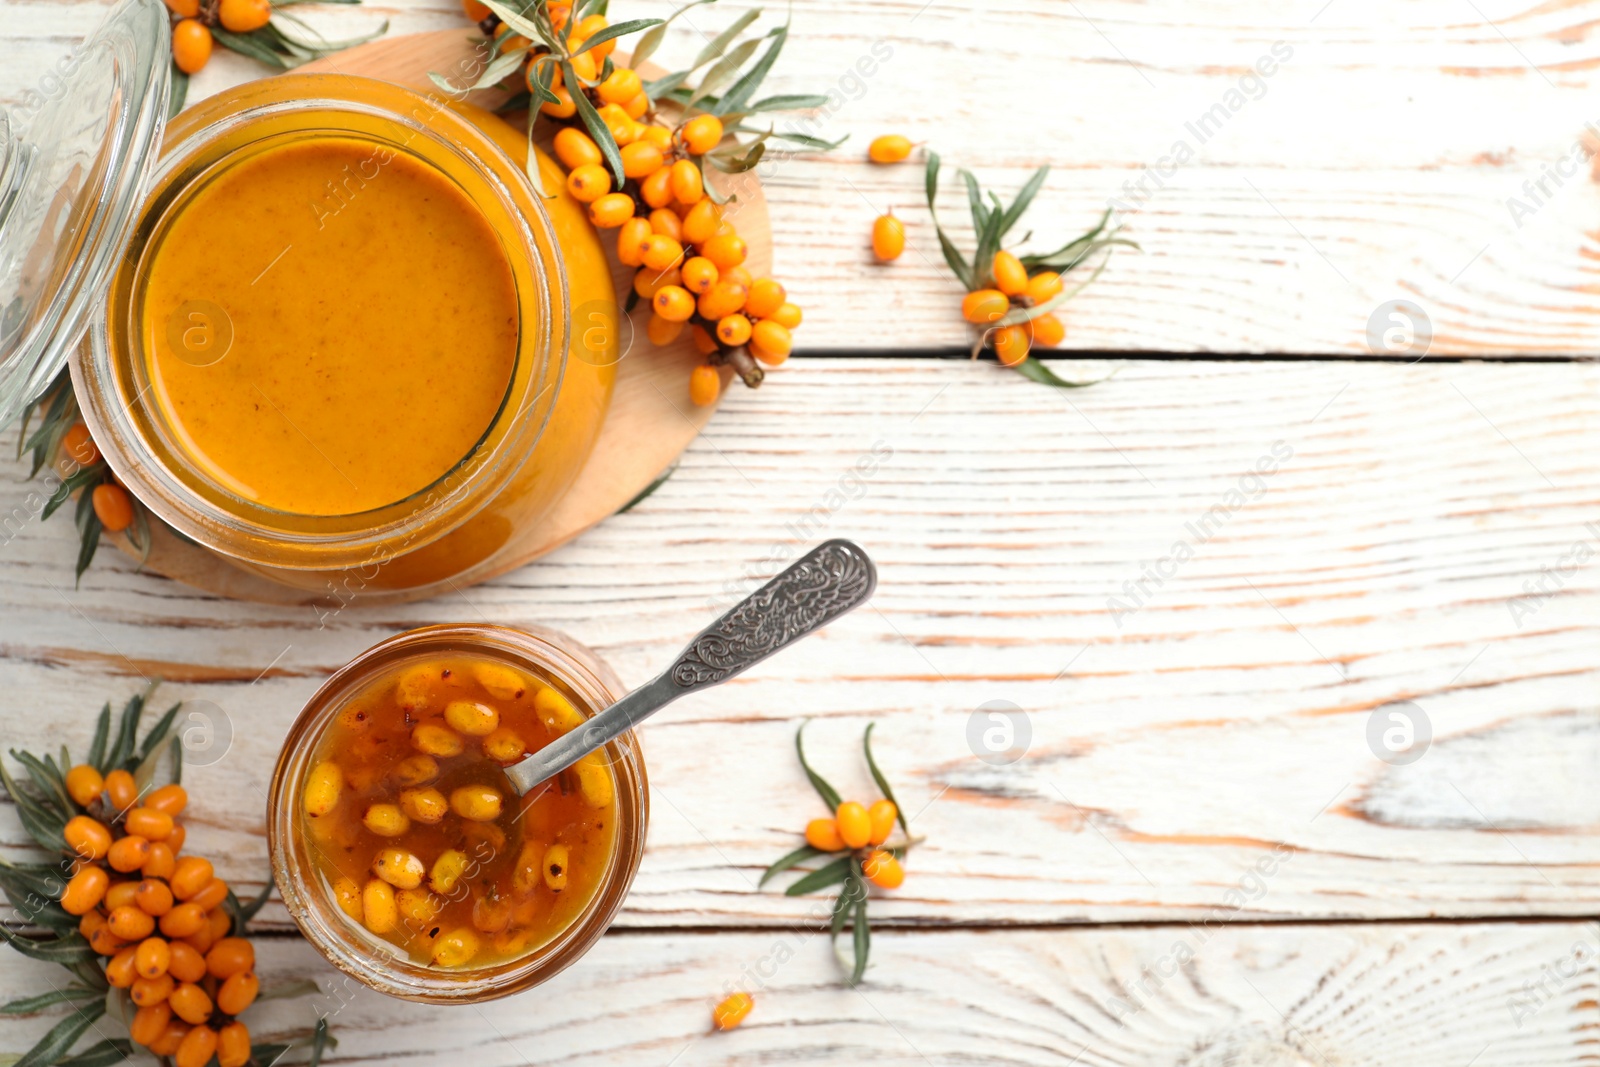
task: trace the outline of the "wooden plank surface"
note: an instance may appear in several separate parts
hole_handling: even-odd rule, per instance
[[[823,536],[856,537],[881,564],[873,605],[740,679],[668,710],[642,729],[655,798],[648,856],[619,923],[628,927],[788,926],[809,906],[752,885],[819,807],[792,760],[793,729],[810,715],[815,759],[851,794],[870,788],[857,751],[863,725],[878,720],[881,758],[928,843],[913,855],[911,879],[880,911],[897,923],[978,924],[1195,920],[1225,906],[1235,918],[1421,918],[1587,914],[1600,902],[1594,638],[1600,587],[1594,567],[1569,562],[1596,549],[1599,368],[1535,364],[1447,365],[1136,362],[1089,391],[1052,392],[985,364],[866,360],[799,361],[778,390],[736,391],[672,479],[642,505],[529,568],[452,598],[397,608],[353,604],[332,614],[212,600],[108,557],[71,591],[72,536],[61,523],[29,524],[0,553],[0,723],[42,745],[83,744],[90,710],[159,673],[173,693],[220,707],[233,737],[225,756],[189,770],[207,804],[191,839],[240,881],[260,879],[264,798],[279,739],[319,681],[361,649],[406,626],[461,618],[552,626],[598,650],[630,684],[644,681],[725,604]],[[1017,704],[1031,722],[1027,757],[1006,767],[978,759],[967,735],[975,710],[996,699]],[[1433,744],[1409,766],[1379,760],[1367,737],[1407,701],[1431,720]],[[1288,851],[1272,878],[1231,905],[1230,892],[1280,846]],[[0,513],[26,504],[15,468],[7,472]],[[0,807],[0,841],[20,842],[15,813]]]
[[[1126,0],[878,0],[814,0],[796,9],[789,48],[769,83],[773,92],[833,92],[834,102],[814,115],[780,120],[851,142],[827,157],[772,158],[761,174],[772,191],[778,272],[809,311],[800,350],[963,346],[968,339],[955,311],[961,291],[941,263],[921,199],[919,167],[871,168],[862,161],[866,142],[881,132],[905,131],[1009,194],[1039,164],[1058,168],[1029,220],[1041,246],[1083,230],[1114,198],[1126,205],[1127,232],[1145,251],[1121,256],[1069,312],[1069,347],[1085,350],[1226,351],[1368,355],[1367,323],[1380,304],[1403,299],[1418,303],[1433,325],[1433,354],[1589,354],[1596,340],[1595,236],[1600,230],[1600,191],[1587,178],[1585,123],[1600,123],[1595,97],[1599,2],[1414,0],[1390,5],[1314,0],[1268,5],[1222,0],[1171,7]],[[0,99],[16,100],[102,13],[99,1],[3,0],[0,4]],[[370,0],[360,8],[313,13],[330,37],[368,31],[388,17],[393,34],[464,25],[452,0]],[[682,62],[750,3],[726,0],[680,20],[659,56]],[[872,217],[892,206],[908,221],[911,251],[891,269],[872,264],[866,238]],[[257,65],[221,52],[193,86],[196,97],[261,73]],[[944,215],[965,242],[964,202],[952,187]],[[664,15],[676,0],[628,0],[628,15]]]

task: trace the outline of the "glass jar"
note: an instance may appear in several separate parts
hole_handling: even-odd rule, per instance
[[[589,650],[560,634],[487,625],[442,625],[408,631],[372,647],[334,674],[310,700],[289,732],[273,776],[267,814],[267,833],[273,876],[282,899],[305,938],[335,966],[361,983],[387,995],[431,1003],[475,1003],[508,995],[545,982],[586,953],[603,934],[623,902],[642,858],[648,818],[648,792],[644,761],[632,732],[607,747],[607,755],[615,777],[616,837],[609,864],[592,899],[574,922],[529,955],[485,967],[448,970],[420,965],[346,918],[317,868],[301,824],[304,787],[321,739],[345,704],[373,682],[411,661],[462,653],[483,656],[558,683],[587,718],[620,698],[626,692],[612,672]]]

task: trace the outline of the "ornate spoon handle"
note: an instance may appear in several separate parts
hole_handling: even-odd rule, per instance
[[[877,571],[862,548],[848,540],[830,540],[817,547],[741,602],[693,639],[664,674],[627,695],[586,723],[505,771],[520,793],[524,793],[630,729],[668,703],[688,693],[722,683],[867,601],[875,588]]]

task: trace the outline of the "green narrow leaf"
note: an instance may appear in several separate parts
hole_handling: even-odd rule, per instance
[[[119,1039],[106,1039],[80,1053],[62,1060],[56,1061],[55,1067],[113,1067],[131,1058],[133,1054],[133,1046],[131,1040]]]
[[[871,745],[871,739],[876,723],[868,723],[864,733],[863,742],[864,754],[870,773],[884,798],[895,804],[898,821],[903,832],[909,837],[909,827],[904,810],[896,798],[885,776],[876,762]]]
[[[0,1015],[29,1015],[56,1004],[99,999],[104,995],[99,991],[78,985],[72,985],[65,988],[52,990],[48,992],[11,1001],[0,1007]]]
[[[147,733],[140,750],[140,759],[146,758],[165,740],[178,712],[182,706],[182,700],[172,706]]]
[[[745,113],[753,113],[771,111],[804,110],[819,108],[828,105],[828,96],[816,94],[781,94],[761,99],[745,107]]]
[[[108,768],[105,763],[106,750],[111,720],[111,705],[107,700],[97,721],[96,728],[85,762],[100,771],[103,775]]]
[[[581,54],[602,43],[643,30],[664,25],[664,20],[652,18],[630,20],[612,25],[583,40],[582,45],[575,54]]]
[[[696,102],[718,89],[736,74],[754,53],[760,44],[760,38],[742,42],[710,68],[690,97],[689,103],[692,107]]]
[[[982,235],[988,226],[988,209],[983,203],[981,189],[975,176],[966,168],[958,169],[958,175],[964,183],[967,190],[970,208],[975,234]],[[981,259],[974,261],[981,263]]]
[[[835,943],[839,934],[842,930],[856,896],[858,880],[854,868],[834,902],[830,918],[830,940]]]
[[[1109,379],[1114,373],[1103,378],[1083,381],[1063,379],[1050,370],[1045,364],[1031,356],[1013,368],[1019,373],[1033,381],[1058,388],[1082,388],[1094,385]]]
[[[945,261],[962,284],[969,290],[975,288],[974,268],[970,268],[961,253],[943,230],[938,218],[936,202],[941,164],[940,155],[930,150],[927,154],[927,161],[925,179],[926,199]]]
[[[108,764],[111,769],[121,768],[133,758],[139,725],[145,701],[145,693],[136,693],[126,703],[118,722],[116,737]]]
[[[673,12],[664,22],[647,32],[640,40],[630,55],[629,68],[636,69],[658,49],[663,40],[667,29],[673,21],[690,9],[705,3],[715,2],[715,0],[694,0]]]
[[[317,1021],[312,1041],[310,1056],[307,1067],[319,1067],[323,1055],[329,1044],[328,1022],[326,1016],[322,1016]]]
[[[10,753],[28,772],[31,779],[44,795],[47,800],[58,809],[58,813],[75,811],[75,807],[66,789],[64,781],[58,773],[52,773],[50,768],[29,752],[11,749]]]
[[[619,515],[628,512],[655,492],[669,480],[678,468],[678,462],[674,461],[667,469],[660,474],[638,494],[614,514]]]
[[[0,759],[0,782],[13,800],[24,827],[39,845],[47,850],[64,852],[68,850],[64,835],[65,817],[49,809],[38,799],[20,788],[4,765],[4,761]]]
[[[803,731],[810,720],[805,720],[797,730],[795,744],[799,761],[809,780],[827,806],[830,813],[835,813],[841,801],[839,793],[822,776],[812,769],[806,759],[803,747]]]
[[[187,95],[190,80],[189,75],[178,69],[174,62],[171,72],[171,85],[167,117],[169,121],[182,111]]]
[[[252,34],[235,34],[217,25],[212,28],[212,34],[217,43],[235,52],[281,70],[290,69],[294,64],[288,62],[286,58],[269,47],[259,38]]]
[[[30,1050],[17,1060],[13,1067],[50,1067],[65,1056],[76,1042],[106,1011],[103,1002],[78,1008],[54,1027]]]
[[[274,888],[274,882],[269,878],[259,892],[246,903],[241,903],[238,898],[233,896],[231,890],[229,895],[234,907],[232,912],[235,916],[236,921],[235,936],[242,936],[249,921],[257,915],[270,898]]]
[[[860,983],[866,970],[870,948],[870,928],[867,916],[867,895],[863,892],[855,906],[853,937],[854,965],[850,981],[852,986]]]
[[[583,91],[569,91],[587,130],[601,150],[614,176],[617,189],[623,188],[627,180],[624,171],[619,149],[611,132]],[[577,86],[579,82],[570,61],[562,61],[564,81],[567,86]]]
[[[548,42],[547,30],[541,27],[533,20],[526,17],[521,12],[515,11],[500,0],[483,0],[486,6],[508,26],[515,32],[532,40],[543,40]]]
[[[786,896],[800,896],[846,880],[850,875],[853,857],[847,855],[809,873],[788,887],[785,891]]]
[[[1039,168],[1019,192],[1012,204],[1005,212],[1001,228],[1001,237],[1005,236],[1021,218],[1041,188],[1050,171],[1050,167],[1046,165]]]
[[[14,933],[0,925],[0,937],[25,956],[45,962],[57,963],[69,966],[81,962],[92,962],[98,958],[85,940],[75,932],[67,936],[49,939],[30,939]]]
[[[728,46],[761,15],[761,8],[753,8],[743,14],[731,25],[720,33],[704,46],[693,62],[692,68],[697,69],[723,56]]]
[[[812,858],[825,855],[825,853],[806,844],[784,856],[768,867],[758,882],[758,889],[776,875],[790,869],[803,862]]]
[[[786,42],[788,27],[784,25],[771,32],[772,43],[758,61],[728,89],[712,110],[717,114],[726,114],[743,108],[751,99],[774,65]],[[798,106],[822,106],[821,104],[797,105]],[[824,95],[821,100],[826,103],[827,99]]]

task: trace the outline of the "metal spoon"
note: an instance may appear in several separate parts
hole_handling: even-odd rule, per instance
[[[837,539],[824,542],[730,610],[691,641],[668,670],[591,718],[584,726],[565,735],[505,771],[518,793],[522,795],[622,734],[678,697],[722,683],[862,604],[871,596],[876,584],[876,568],[863,550],[851,541]]]

